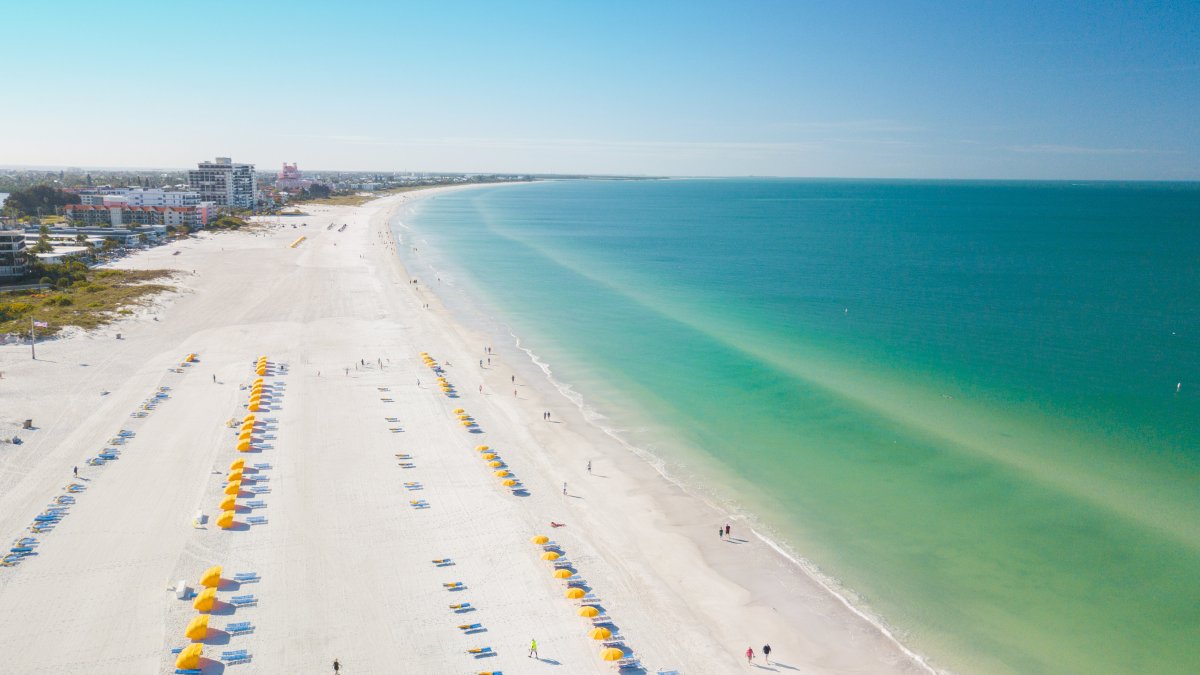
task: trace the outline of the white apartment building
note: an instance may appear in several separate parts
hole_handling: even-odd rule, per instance
[[[114,205],[178,207],[193,206],[199,205],[201,201],[199,192],[140,188],[113,188],[102,190],[91,189],[87,192],[80,191],[81,204],[89,206],[110,206]]]
[[[188,182],[191,189],[199,194],[199,201],[212,202],[219,206],[238,208],[253,208],[258,198],[254,173],[254,164],[234,164],[229,157],[218,157],[212,162],[200,162],[198,168],[188,171]]]

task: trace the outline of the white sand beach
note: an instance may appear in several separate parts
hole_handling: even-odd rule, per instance
[[[432,191],[379,199],[362,207],[307,206],[308,216],[283,218],[256,232],[207,234],[134,254],[118,266],[178,270],[178,292],[162,296],[149,308],[101,330],[45,342],[31,361],[28,346],[0,346],[0,436],[20,435],[22,445],[0,444],[0,538],[34,537],[33,554],[0,571],[0,673],[171,673],[195,608],[170,590],[179,579],[198,591],[201,572],[217,564],[224,568],[200,663],[202,673],[330,673],[336,657],[345,673],[612,673],[578,601],[563,597],[570,582],[582,583],[642,672],[723,673],[745,670],[816,673],[925,672],[927,667],[761,540],[735,526],[730,544],[712,532],[726,517],[660,476],[651,466],[585,420],[580,411],[545,382],[527,382],[498,355],[483,369],[485,339],[456,323],[422,279],[414,286],[399,263],[386,223],[401,203]],[[225,423],[244,417],[256,358],[265,355],[271,361],[251,452],[236,451],[238,431]],[[233,529],[215,525],[231,461],[268,465],[245,473]],[[72,482],[84,486],[62,517],[39,534],[27,528]],[[577,573],[571,580],[555,579],[534,535],[547,535]],[[458,397],[444,396],[420,352],[441,364]],[[96,467],[84,463],[107,447],[119,448],[119,458]],[[772,645],[772,666],[759,655],[748,667],[745,650]],[[509,470],[525,492],[517,496],[493,472]],[[166,396],[144,417],[130,416],[161,389]],[[461,426],[454,409],[463,408],[479,424],[476,433]],[[490,446],[505,466],[490,467],[475,447]],[[228,665],[221,653],[246,649],[249,662]],[[230,635],[228,624],[250,622],[251,631]],[[133,433],[120,446],[107,443],[123,429]],[[234,582],[235,573],[255,573],[257,581]],[[537,640],[539,661],[528,657],[531,638]],[[253,604],[233,606],[240,595],[254,595]],[[473,656],[467,650],[487,647],[493,654]],[[198,510],[208,522],[193,528]],[[18,429],[28,417],[36,429]]]

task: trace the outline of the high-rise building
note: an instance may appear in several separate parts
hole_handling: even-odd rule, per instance
[[[27,273],[25,233],[19,229],[8,229],[0,224],[0,279],[11,279],[21,277]]]
[[[234,164],[229,157],[218,157],[212,162],[200,162],[198,168],[188,171],[188,183],[192,190],[199,193],[201,202],[214,202],[217,206],[237,208],[253,208],[257,200],[257,194],[253,164]]]

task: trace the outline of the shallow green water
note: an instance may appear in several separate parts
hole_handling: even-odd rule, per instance
[[[410,263],[475,298],[471,305],[512,329],[525,345],[639,445],[650,447],[698,486],[758,516],[764,529],[846,586],[938,667],[971,672],[1195,672],[1200,653],[1200,185],[1126,184],[698,180],[694,181],[556,183],[466,191],[429,199],[407,220]]]

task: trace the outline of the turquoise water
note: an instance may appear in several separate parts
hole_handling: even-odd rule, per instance
[[[505,326],[615,424],[701,488],[755,516],[761,528],[844,585],[938,667],[966,672],[1195,673],[1200,646],[1200,184],[692,180],[562,182],[470,190],[430,198],[406,221],[409,264],[476,298],[474,306]]]

